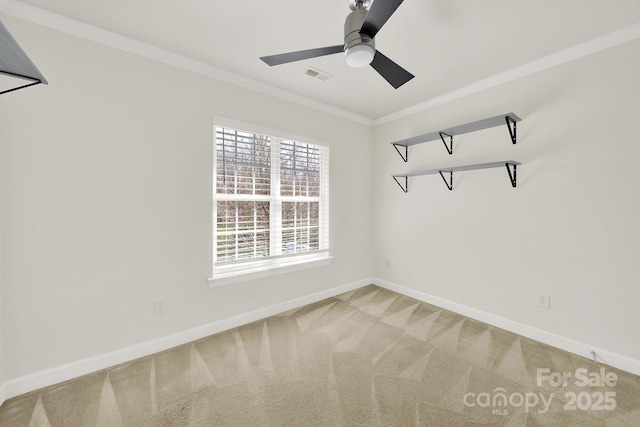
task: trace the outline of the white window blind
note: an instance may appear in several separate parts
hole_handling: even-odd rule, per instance
[[[232,264],[248,263],[329,251],[329,147],[228,127],[215,126],[216,140],[214,175],[215,188],[214,195],[214,267]]]

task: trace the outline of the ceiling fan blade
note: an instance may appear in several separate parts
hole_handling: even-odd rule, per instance
[[[274,55],[270,56],[260,57],[261,60],[270,66],[278,65],[327,55],[343,52],[344,50],[344,44],[334,46],[311,49],[300,51]]]
[[[396,89],[411,80],[414,76],[377,50],[374,58],[370,65],[388,82]]]
[[[375,0],[371,6],[359,33],[363,33],[373,38],[404,0]]]

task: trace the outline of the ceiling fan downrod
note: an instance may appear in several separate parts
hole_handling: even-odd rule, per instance
[[[370,7],[373,1],[374,0],[348,0],[348,5],[351,10],[354,11],[359,8],[363,8],[367,10],[369,10]]]

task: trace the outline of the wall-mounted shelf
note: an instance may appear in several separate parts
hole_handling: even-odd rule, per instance
[[[411,172],[400,174],[396,174],[392,175],[394,179],[404,192],[408,193],[408,178],[418,176],[436,174],[440,174],[446,185],[449,190],[453,190],[453,172],[502,167],[506,167],[508,172],[512,187],[516,188],[516,177],[517,165],[522,164],[512,160],[501,161],[488,163],[450,167]],[[449,173],[449,180],[445,177],[445,173]],[[401,182],[404,177],[404,187]]]
[[[408,147],[410,146],[437,140],[442,140],[449,154],[453,154],[453,136],[490,128],[502,125],[506,125],[509,131],[512,143],[516,145],[516,123],[521,120],[514,112],[501,115],[454,127],[398,141],[391,143],[405,163],[408,161]],[[401,151],[400,147],[404,147],[404,156]]]

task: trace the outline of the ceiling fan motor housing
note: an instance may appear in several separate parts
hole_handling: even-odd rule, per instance
[[[344,48],[345,56],[349,65],[353,67],[362,67],[370,64],[375,54],[375,43],[374,39],[365,34],[359,33],[362,27],[368,12],[366,8],[360,7],[354,10],[347,16],[344,27]]]

